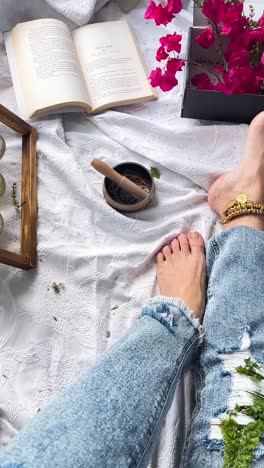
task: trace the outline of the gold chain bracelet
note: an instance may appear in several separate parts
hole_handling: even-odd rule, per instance
[[[255,203],[247,198],[246,194],[240,194],[236,199],[229,202],[227,210],[223,214],[221,218],[221,224],[225,224],[229,222],[236,217],[243,215],[250,214],[264,215],[264,204]]]

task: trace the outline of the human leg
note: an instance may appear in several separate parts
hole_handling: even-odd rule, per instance
[[[260,365],[264,366],[264,232],[264,216],[246,215],[234,219],[226,225],[224,232],[210,240],[207,245],[207,266],[209,279],[207,304],[204,322],[205,338],[201,353],[201,366],[204,378],[198,405],[194,415],[184,463],[185,468],[203,467],[208,468],[221,468],[224,464],[224,454],[226,449],[220,425],[222,420],[229,417],[227,411],[238,405],[252,405],[254,400],[249,391],[256,389],[250,379],[239,374],[236,369],[244,363],[245,358],[250,357]],[[262,112],[251,125],[245,156],[238,167],[215,182],[209,192],[209,204],[220,215],[224,212],[229,201],[244,193],[256,203],[264,203],[264,115]],[[252,466],[256,468],[264,467],[264,451],[260,442],[256,452],[256,458]],[[241,445],[242,453],[244,441]],[[236,466],[250,466],[238,464]]]
[[[0,457],[0,468],[120,468],[145,467],[149,460],[160,428],[172,399],[177,384],[182,375],[195,359],[202,332],[198,319],[203,315],[205,269],[202,237],[191,240],[184,235],[173,241],[172,246],[166,246],[158,256],[158,275],[161,286],[161,293],[172,297],[161,296],[148,301],[142,312],[141,317],[128,333],[105,354],[95,367],[87,372],[71,387],[67,389],[44,410],[37,415],[28,427],[21,432]],[[193,308],[193,313],[178,296],[181,292],[186,302]],[[189,295],[188,289],[191,282],[193,287],[193,294]],[[174,278],[177,274],[177,283],[168,281]],[[189,275],[186,271],[185,258],[187,262]]]

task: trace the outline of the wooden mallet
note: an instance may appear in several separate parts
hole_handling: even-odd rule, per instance
[[[121,188],[134,198],[139,201],[143,201],[149,194],[144,190],[126,177],[121,175],[107,164],[101,160],[97,159],[93,159],[91,163],[92,167],[116,184],[118,188]]]

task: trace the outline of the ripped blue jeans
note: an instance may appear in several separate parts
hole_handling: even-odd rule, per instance
[[[219,468],[223,466],[223,443],[219,434],[217,417],[227,411],[232,390],[232,356],[251,355],[259,363],[264,364],[264,321],[262,315],[264,311],[264,233],[250,228],[236,227],[222,233],[209,241],[207,245],[207,262],[209,276],[207,308],[203,328],[180,299],[160,297],[149,300],[143,310],[140,318],[124,337],[119,340],[99,361],[93,368],[84,373],[74,385],[68,388],[52,401],[46,409],[39,413],[2,453],[0,457],[0,468],[142,468],[147,466],[178,383],[184,372],[197,362],[199,346],[204,338],[200,351],[200,367],[204,378],[199,391],[199,397],[181,464],[185,468]],[[259,468],[264,466],[264,456],[260,446],[253,466]]]

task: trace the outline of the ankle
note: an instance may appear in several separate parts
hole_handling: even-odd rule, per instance
[[[258,215],[259,216],[249,215],[244,215],[233,219],[233,220],[223,225],[223,228],[226,229],[237,226],[245,226],[264,231],[264,216]]]

